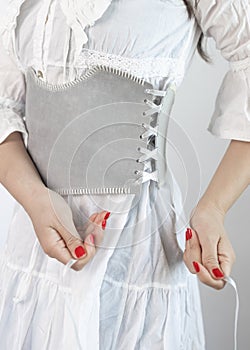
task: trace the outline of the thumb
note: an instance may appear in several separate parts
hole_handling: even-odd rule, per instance
[[[73,219],[67,221],[67,227],[63,225],[63,224],[59,222],[59,227],[57,227],[58,232],[59,232],[63,239],[69,251],[74,258],[77,259],[81,258],[86,256],[87,252],[87,251],[81,238],[77,231],[73,221]]]
[[[219,257],[220,265],[225,275],[226,276],[230,276],[232,268],[232,266],[236,259],[234,251],[232,246],[231,243],[226,235],[224,235],[221,239],[218,245],[218,253]]]
[[[219,263],[218,254],[218,240],[214,239],[215,240],[211,239],[202,242],[202,263],[206,268],[214,279],[220,279],[224,277],[224,275]]]

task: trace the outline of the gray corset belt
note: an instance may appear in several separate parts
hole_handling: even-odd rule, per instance
[[[167,165],[166,156],[166,143],[168,122],[175,96],[175,84],[170,84],[166,91],[157,90],[149,83],[126,72],[115,70],[106,66],[96,66],[75,80],[64,84],[50,84],[38,78],[33,68],[29,66],[26,72],[26,107],[25,120],[28,133],[27,150],[46,186],[60,194],[104,194],[139,193],[142,183],[148,180],[156,181],[159,187],[163,185],[166,178]]]

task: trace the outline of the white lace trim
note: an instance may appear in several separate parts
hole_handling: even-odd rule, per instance
[[[76,68],[88,69],[98,64],[106,65],[116,69],[124,70],[140,78],[144,78],[167,77],[173,78],[177,83],[183,79],[184,73],[184,64],[179,58],[165,57],[157,57],[135,58],[126,57],[122,56],[94,50],[83,48],[80,54],[76,63]]]

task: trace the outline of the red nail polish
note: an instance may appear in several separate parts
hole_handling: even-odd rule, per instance
[[[109,217],[111,213],[109,212],[107,212],[104,218],[104,220],[107,220]]]
[[[224,277],[224,274],[217,268],[213,269],[212,271],[215,276],[215,277],[219,278]]]
[[[90,237],[90,241],[94,244],[94,237],[91,233]]]
[[[106,226],[106,222],[105,218],[102,222],[102,229],[104,230]]]
[[[86,252],[86,251],[82,246],[78,246],[75,250],[75,254],[77,257],[78,258],[82,257]]]
[[[190,240],[192,237],[192,230],[189,228],[187,228],[186,233],[186,240]]]
[[[200,271],[200,268],[197,262],[196,263],[194,260],[193,265],[197,273],[201,272]]]

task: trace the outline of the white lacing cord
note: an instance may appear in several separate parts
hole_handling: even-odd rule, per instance
[[[151,89],[145,89],[145,93],[151,94],[155,96],[163,96],[163,98],[166,94],[166,91],[165,90]]]
[[[234,338],[234,350],[237,350],[237,326],[238,322],[239,306],[239,297],[236,284],[234,280],[230,277],[225,277],[223,280],[228,283],[234,288],[236,297],[235,317]],[[77,326],[68,301],[68,297],[63,294],[65,301],[66,304],[72,320],[79,348],[81,350],[83,349],[81,343],[80,338],[78,332]],[[61,276],[61,278],[62,282],[67,270],[69,270],[72,266],[77,260],[75,259],[71,259],[63,268]]]
[[[140,138],[143,139],[147,138],[153,135],[157,136],[157,129],[158,129],[156,125],[156,127],[152,127],[151,125],[144,123],[142,123],[142,125],[146,130],[142,135],[141,133]]]
[[[234,289],[235,291],[236,300],[235,313],[235,317],[234,334],[234,350],[237,350],[237,331],[239,308],[239,295],[238,293],[236,284],[234,280],[230,277],[225,277],[223,280],[230,284]]]
[[[139,170],[135,170],[135,174],[139,175],[135,182],[139,182],[143,183],[149,180],[153,181],[158,182],[158,171],[156,170],[151,172]],[[138,147],[138,151],[144,155],[137,159],[137,162],[148,164],[147,163],[151,158],[157,160],[157,149],[156,147],[152,150],[142,147]],[[159,104],[154,103],[153,101],[146,98],[143,102],[151,108],[143,112],[143,116],[150,116],[161,111],[162,105],[161,103]],[[142,123],[142,125],[145,129],[145,132],[140,135],[141,139],[149,138],[153,136],[157,136],[158,132],[158,125],[154,126],[154,127],[146,123]],[[155,89],[145,89],[144,92],[155,96],[165,97],[167,91]]]
[[[78,330],[78,328],[73,314],[68,300],[68,295],[66,295],[63,293],[63,296],[65,300],[65,303],[68,309],[70,316],[72,320],[73,325],[76,336],[77,341],[79,349],[82,350],[84,350],[83,349],[79,335]],[[65,264],[65,265],[61,271],[62,271],[60,274],[60,279],[62,286],[64,283],[64,277],[66,273],[72,266],[77,260],[72,258],[72,259],[69,260],[67,264]],[[61,291],[63,292],[63,290]]]
[[[139,162],[143,162],[151,158],[157,160],[157,148],[155,148],[152,150],[150,150],[146,148],[142,147],[138,147],[138,151],[144,154],[145,155],[143,155],[139,158],[138,159]]]
[[[228,283],[234,288],[236,296],[235,318],[234,340],[234,350],[237,350],[237,326],[238,322],[239,306],[239,297],[236,284],[234,280],[230,277],[225,277],[223,280]],[[81,343],[80,338],[78,332],[77,326],[68,301],[68,297],[63,294],[65,301],[66,304],[72,320],[79,348],[81,350],[83,349]],[[69,270],[72,266],[77,260],[75,259],[71,259],[63,268],[61,276],[61,278],[62,282],[67,270]]]
[[[161,108],[161,105],[157,105],[153,103],[153,102],[146,99],[143,101],[151,107],[151,108],[143,112],[143,116],[148,116],[153,114],[157,112],[160,112]]]
[[[230,276],[223,278],[224,281],[228,283],[234,288],[236,302],[235,309],[234,328],[234,350],[237,350],[237,332],[238,326],[239,306],[239,295],[235,281]],[[173,196],[174,192],[173,193],[173,188],[175,185],[174,180],[175,182],[175,180],[172,173],[170,169],[169,170],[168,174],[170,183],[170,187],[172,194],[172,202],[171,204],[170,202],[170,206],[174,213],[178,215],[178,220],[182,220],[181,221],[183,225],[182,227],[186,227],[187,223],[184,219],[180,212],[177,211],[177,207],[176,207],[172,204],[175,200]]]
[[[135,174],[139,175],[139,179],[136,180],[139,181],[141,180],[142,182],[143,183],[151,179],[151,180],[156,181],[158,180],[157,171],[152,172],[148,172],[139,170],[137,170],[136,169]]]

